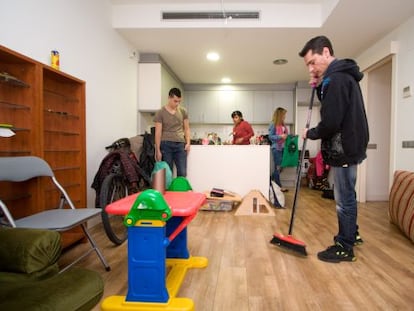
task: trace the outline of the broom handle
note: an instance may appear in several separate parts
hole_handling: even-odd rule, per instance
[[[301,174],[302,168],[302,164],[304,160],[304,157],[306,148],[307,138],[303,138],[303,144],[300,157],[298,172],[297,174],[294,198],[292,210],[288,234],[290,235],[292,234],[295,214],[297,202],[297,199],[300,186]],[[316,91],[316,87],[313,87],[309,106],[308,111],[306,125],[306,129],[309,129],[310,125],[311,118],[314,99]]]

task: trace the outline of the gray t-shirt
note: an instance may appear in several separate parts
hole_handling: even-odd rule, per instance
[[[159,110],[158,110],[153,120],[155,122],[162,123],[162,128],[161,141],[185,142],[184,129],[184,120],[189,118],[186,109],[183,107],[179,106],[175,114],[171,114],[164,106]]]

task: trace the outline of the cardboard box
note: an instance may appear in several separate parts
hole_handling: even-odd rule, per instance
[[[241,198],[240,196],[236,194],[232,195],[225,195],[222,197],[213,197],[210,195],[210,191],[206,191],[205,193],[207,198],[206,203],[199,209],[201,210],[216,211],[230,211],[234,208],[233,207],[240,203],[242,199]]]

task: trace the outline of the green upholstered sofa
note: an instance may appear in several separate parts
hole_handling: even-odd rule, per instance
[[[67,311],[76,310],[91,310],[100,300],[103,294],[104,284],[101,276],[97,272],[81,268],[74,267],[60,273],[57,262],[61,253],[61,237],[58,232],[46,230],[0,227],[0,309],[9,311],[18,310],[24,310],[28,311],[35,310],[63,310]]]

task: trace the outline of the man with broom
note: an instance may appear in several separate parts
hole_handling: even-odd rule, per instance
[[[323,261],[331,262],[352,261],[356,260],[353,250],[354,244],[363,242],[358,235],[357,216],[357,205],[355,187],[357,175],[357,167],[366,157],[366,151],[369,138],[368,124],[359,82],[363,77],[356,62],[350,59],[337,59],[334,55],[333,47],[329,39],[324,36],[318,36],[308,41],[299,53],[304,60],[310,74],[310,84],[316,88],[317,95],[321,103],[321,120],[316,127],[309,129],[304,129],[302,137],[313,140],[321,139],[321,150],[325,163],[331,166],[334,177],[334,192],[338,221],[338,233],[334,238],[334,245],[330,246],[325,250],[318,253],[318,258]]]

